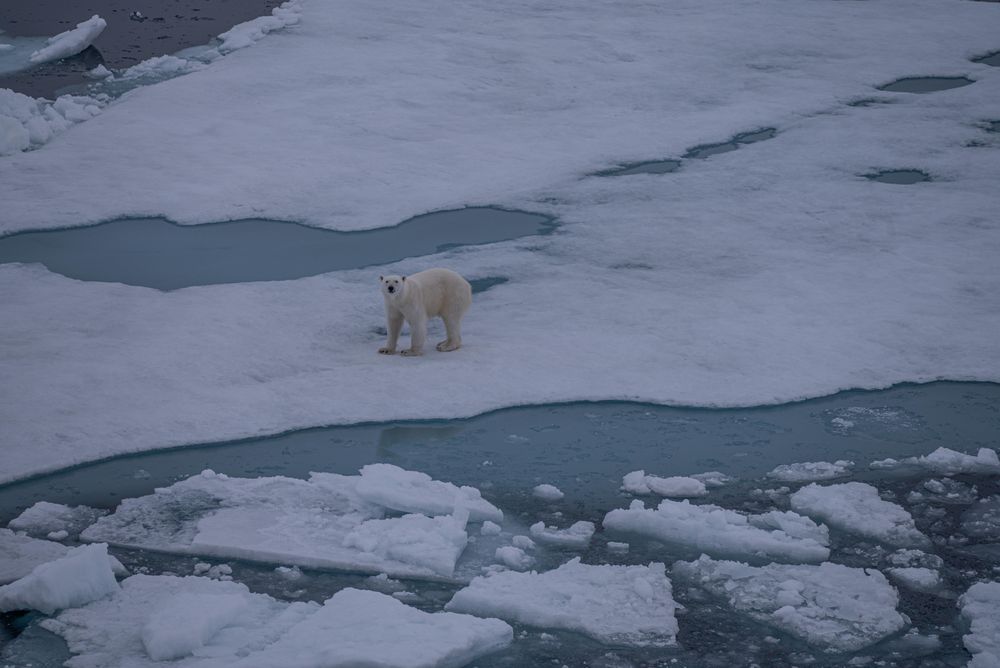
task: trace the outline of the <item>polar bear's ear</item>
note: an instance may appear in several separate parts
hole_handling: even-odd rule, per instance
[[[380,282],[384,282],[384,276],[380,275],[379,278]]]
[[[401,280],[404,282],[405,282],[406,278],[406,276],[403,276]]]

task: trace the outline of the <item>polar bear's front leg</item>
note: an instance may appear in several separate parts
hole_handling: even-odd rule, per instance
[[[397,311],[393,312],[387,309],[387,341],[386,345],[377,351],[381,354],[395,354],[399,335],[401,331],[404,318],[402,313]]]
[[[402,350],[401,354],[405,356],[418,356],[423,354],[423,348],[426,338],[427,316],[419,317],[408,319],[410,325],[411,337],[411,344],[409,349]]]

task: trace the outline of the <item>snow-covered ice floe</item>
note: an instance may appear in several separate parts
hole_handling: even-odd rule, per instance
[[[634,494],[656,494],[660,496],[676,498],[704,496],[708,493],[705,482],[693,477],[680,476],[662,477],[647,474],[642,469],[627,474],[623,477],[622,490]]]
[[[603,525],[608,530],[633,533],[718,556],[735,556],[743,558],[799,562],[821,562],[830,556],[827,527],[817,524],[807,517],[790,512],[772,511],[761,514],[745,514],[713,505],[693,505],[686,501],[663,500],[656,509],[647,509],[642,501],[634,500],[628,509],[611,510],[604,518]]]
[[[103,31],[107,25],[106,21],[98,15],[94,15],[89,19],[80,23],[74,28],[49,38],[43,48],[31,54],[30,61],[37,64],[60,59],[77,54],[87,48]]]
[[[34,537],[49,537],[55,539],[62,539],[68,537],[76,537],[82,531],[108,512],[107,510],[93,508],[86,506],[71,506],[43,501],[39,501],[8,523],[9,528],[16,531],[22,531]],[[53,534],[64,533],[62,537],[54,538]]]
[[[928,455],[916,457],[910,457],[899,460],[890,458],[871,462],[870,468],[877,469],[891,469],[906,466],[916,466],[925,468],[939,474],[950,475],[963,473],[970,474],[1000,474],[1000,458],[995,450],[988,448],[980,448],[976,455],[969,455],[944,447],[940,447]]]
[[[562,629],[579,632],[606,643],[639,646],[669,646],[675,644],[677,625],[671,585],[662,563],[652,563],[646,566],[586,565],[575,558],[556,569],[545,572],[516,573],[508,571],[475,578],[467,587],[457,592],[445,609],[484,617],[493,616],[538,627]]]
[[[61,557],[38,565],[27,575],[9,584],[0,587],[0,611],[23,610],[29,609],[51,614],[57,610],[80,606],[114,594],[119,588],[113,569],[113,560],[108,554],[106,544],[94,544],[77,547],[69,550]]]
[[[595,531],[594,523],[587,521],[577,521],[564,530],[553,526],[546,526],[544,522],[540,521],[528,527],[532,538],[539,543],[574,549],[583,549],[587,547]]]
[[[386,467],[365,468],[361,477],[314,472],[308,480],[281,477],[237,478],[207,471],[140,498],[124,500],[113,514],[103,517],[81,534],[81,539],[173,553],[244,559],[308,567],[384,573],[394,576],[452,579],[457,561],[469,542],[466,527],[472,509],[484,516],[496,517],[499,511],[482,499],[474,488],[462,488],[394,467]],[[397,517],[385,517],[389,509],[414,512]]]
[[[33,98],[11,90],[0,88],[0,156],[22,151],[45,144],[56,134],[76,124],[98,115],[106,104],[106,100],[90,96],[70,95],[62,95],[54,101]]]
[[[388,595],[354,589],[343,589],[321,605],[310,602],[285,603],[262,594],[251,593],[245,585],[193,577],[135,575],[123,581],[117,595],[80,608],[65,611],[42,626],[64,638],[75,656],[73,665],[127,665],[134,668],[163,665],[157,661],[182,660],[187,668],[351,668],[362,665],[377,668],[458,668],[483,655],[507,646],[512,640],[512,627],[501,621],[451,613],[427,613],[405,605]]]
[[[18,534],[8,529],[0,529],[0,585],[15,581],[27,575],[37,566],[43,563],[55,560],[65,555],[69,548],[59,543]]]
[[[689,581],[726,600],[729,605],[759,621],[784,630],[814,645],[830,651],[855,651],[872,644],[906,626],[908,621],[896,610],[899,595],[878,570],[853,568],[828,562],[817,565],[771,565],[756,567],[734,561],[716,561],[704,555],[696,561],[675,563],[672,570],[673,579]]]
[[[969,668],[995,668],[1000,665],[1000,582],[983,582],[972,585],[959,599],[961,614],[969,622],[970,632],[962,638],[966,647],[973,655],[973,659],[968,663]]]
[[[920,567],[902,567],[900,568],[890,568],[886,571],[892,579],[902,586],[915,591],[928,592],[937,589],[941,583],[941,577],[939,572],[933,569]]]
[[[833,463],[827,462],[803,462],[777,466],[766,475],[770,478],[786,482],[804,482],[830,479],[850,475],[854,462],[843,460],[839,460]]]
[[[910,513],[897,504],[882,499],[876,488],[866,483],[850,482],[823,486],[813,483],[797,491],[788,498],[793,510],[823,521],[833,527],[897,547],[925,547],[931,545],[928,537],[918,530]]]

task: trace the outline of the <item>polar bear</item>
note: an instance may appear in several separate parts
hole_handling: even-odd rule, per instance
[[[394,354],[404,319],[409,323],[411,334],[411,348],[400,351],[404,356],[416,356],[422,354],[426,336],[427,320],[433,317],[442,317],[448,337],[436,345],[437,351],[453,351],[461,346],[461,319],[471,304],[472,299],[471,284],[458,274],[445,268],[433,268],[408,276],[380,276],[381,288],[384,299],[387,322],[387,344],[377,351],[382,354]]]

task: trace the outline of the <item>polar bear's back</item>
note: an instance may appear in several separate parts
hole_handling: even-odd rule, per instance
[[[433,268],[410,275],[406,277],[407,282],[413,281],[419,286],[425,308],[428,316],[440,316],[450,312],[460,315],[471,305],[472,298],[471,285],[459,274],[451,270],[443,268]]]

